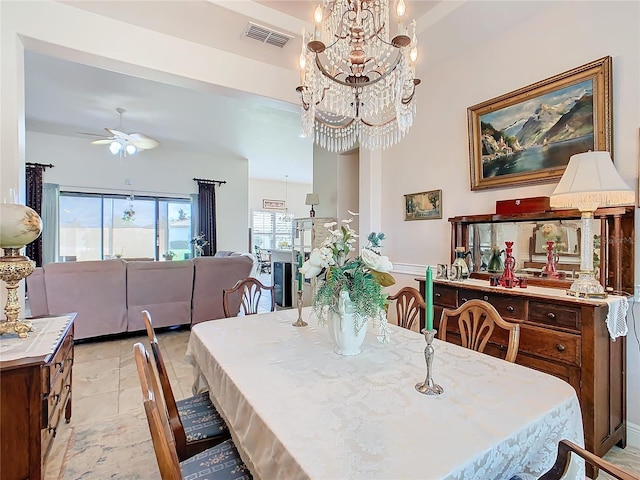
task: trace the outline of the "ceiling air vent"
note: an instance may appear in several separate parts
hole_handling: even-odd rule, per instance
[[[294,37],[285,33],[279,32],[257,24],[250,22],[249,23],[244,33],[246,37],[271,45],[281,48],[283,48],[289,40]]]

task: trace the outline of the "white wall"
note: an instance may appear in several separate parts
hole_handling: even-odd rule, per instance
[[[83,139],[31,132],[27,132],[26,161],[37,163],[54,164],[54,168],[46,169],[43,176],[45,182],[59,184],[63,191],[115,192],[185,197],[198,191],[197,183],[192,178],[201,178],[228,181],[216,189],[217,223],[217,244],[219,250],[247,251],[248,171],[248,161],[222,152],[211,152],[207,155],[165,150],[161,148],[142,152],[134,156],[121,158],[111,154],[106,146],[96,146]],[[132,185],[125,184],[128,179]]]
[[[222,86],[290,102],[296,102],[295,88],[298,77],[293,70],[283,69],[216,49],[87,12],[59,2],[45,1],[0,1],[0,95],[2,99],[0,107],[0,186],[2,190],[19,187],[24,198],[24,80],[23,49],[30,50],[158,81],[163,81],[191,88],[195,86],[206,89]]]
[[[296,218],[309,217],[310,206],[305,205],[306,194],[313,192],[313,185],[309,183],[300,183],[288,181],[285,187],[285,181],[276,181],[265,179],[249,178],[249,209],[255,209],[259,210],[263,209],[263,199],[280,200],[285,200],[285,191],[287,192],[286,199],[288,202],[287,208]]]
[[[640,108],[640,38],[639,30],[640,2],[569,2],[535,2],[541,9],[518,22],[501,24],[492,36],[479,36],[462,51],[449,51],[447,59],[429,69],[429,49],[445,49],[457,42],[466,25],[499,16],[507,8],[512,11],[532,6],[514,2],[467,2],[437,28],[442,35],[437,42],[422,43],[429,35],[421,35],[422,52],[425,56],[419,74],[424,82],[418,87],[418,114],[414,125],[405,139],[397,146],[383,152],[382,175],[383,202],[382,207],[383,230],[389,234],[385,252],[395,264],[420,265],[440,263],[450,258],[450,230],[447,218],[459,215],[495,212],[495,200],[551,195],[555,184],[470,192],[468,143],[466,111],[468,107],[608,55],[613,57],[614,158],[617,169],[630,186],[637,189],[638,179]],[[401,207],[404,193],[443,189],[443,219],[404,222]],[[640,356],[638,343],[630,336],[628,343],[628,419],[634,429],[640,425]],[[640,256],[636,247],[635,270],[637,279],[640,272]],[[636,224],[640,218],[636,211]]]

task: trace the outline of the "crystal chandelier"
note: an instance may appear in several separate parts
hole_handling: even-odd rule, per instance
[[[330,151],[339,152],[349,149],[359,140],[361,146],[369,149],[386,148],[399,142],[411,127],[416,110],[415,88],[421,81],[415,77],[415,62],[417,58],[417,44],[415,19],[408,28],[402,20],[405,12],[404,0],[397,0],[396,11],[398,19],[396,36],[390,40],[389,0],[323,0],[323,8],[319,5],[315,12],[315,30],[313,35],[302,30],[302,50],[300,56],[300,86],[296,89],[301,96],[303,134],[314,139],[315,143]]]

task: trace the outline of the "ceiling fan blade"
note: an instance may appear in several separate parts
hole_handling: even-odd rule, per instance
[[[91,144],[98,145],[106,145],[112,143],[114,139],[110,139],[104,138],[104,139],[92,141]]]
[[[86,132],[75,132],[82,135],[95,136],[104,138],[107,137],[103,134],[99,134]]]
[[[146,150],[147,149],[151,149],[157,147],[159,144],[159,142],[143,134],[137,133],[132,133],[128,135],[130,142],[138,148]]]
[[[121,131],[114,129],[109,128],[105,128],[106,131],[110,133],[113,137],[119,138],[126,139],[129,135]]]

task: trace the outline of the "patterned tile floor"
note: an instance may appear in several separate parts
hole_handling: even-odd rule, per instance
[[[118,418],[126,416],[145,438],[149,438],[148,428],[144,420],[141,393],[132,351],[134,342],[142,341],[148,346],[145,335],[97,342],[83,343],[75,346],[73,414],[70,425],[61,423],[46,464],[45,480],[73,480],[89,477],[76,474],[70,475],[68,469],[62,469],[73,428],[80,430],[93,428],[97,419]],[[191,366],[185,362],[184,357],[189,336],[189,329],[162,331],[158,336],[176,398],[181,398],[191,395],[191,387],[193,378]],[[112,465],[103,465],[103,471],[110,472],[109,478],[130,479],[143,477],[128,474],[143,457],[153,462],[153,451],[149,441],[143,450],[100,459],[105,462],[112,462]],[[637,474],[640,470],[640,450],[628,446],[625,450],[614,447],[605,458]],[[155,463],[145,479],[160,478]],[[270,283],[269,275],[262,275],[261,281]],[[605,474],[600,474],[599,479],[612,478]],[[94,458],[86,458],[90,463]]]

